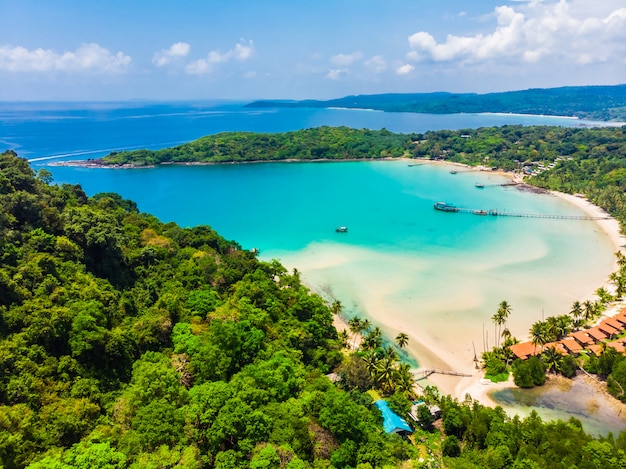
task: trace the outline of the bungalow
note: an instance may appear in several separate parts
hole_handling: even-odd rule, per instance
[[[383,428],[386,433],[397,433],[403,435],[414,433],[413,431],[404,419],[399,416],[390,409],[386,401],[382,400],[376,400],[374,403],[381,412],[383,417]]]
[[[600,344],[593,344],[595,345],[590,345],[587,349],[594,353],[596,356],[600,356],[601,355],[603,346]]]
[[[623,330],[626,326],[621,322],[615,318],[613,317],[609,317],[602,321],[613,327],[617,330],[619,331]]]
[[[567,355],[568,351],[564,348],[563,344],[559,342],[551,342],[545,344],[543,350],[545,350],[549,348],[552,348],[562,355]]]
[[[596,343],[604,340],[608,337],[606,333],[599,329],[597,325],[587,330],[586,331],[587,334],[594,339]]]
[[[563,339],[562,338],[561,343],[570,354],[576,355],[580,353],[583,349],[583,347],[572,337],[567,337]]]
[[[513,344],[510,348],[517,358],[524,360],[539,353],[540,353],[541,349],[533,344],[529,342],[522,342],[524,343]]]
[[[584,331],[578,331],[570,334],[570,336],[576,340],[580,345],[584,347],[590,345],[591,345],[595,342],[593,338],[592,338]]]
[[[624,309],[622,309],[621,312],[614,316],[612,318],[621,323],[626,327],[626,308]]]
[[[615,336],[619,333],[619,330],[609,324],[608,324],[606,320],[604,320],[596,327],[600,330],[606,334],[610,338],[614,337]]]
[[[626,352],[626,347],[625,347],[623,342],[619,340],[617,340],[607,343],[608,347],[614,348],[617,352],[622,353]]]

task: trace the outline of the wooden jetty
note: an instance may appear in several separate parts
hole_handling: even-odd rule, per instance
[[[455,206],[453,211],[451,210],[442,210],[451,213],[467,213],[484,216],[486,215],[504,217],[529,218],[564,220],[607,220],[612,218],[609,215],[603,216],[569,215],[540,214],[520,213],[501,211],[497,209],[483,210],[485,209],[477,209],[461,208]]]
[[[470,374],[459,372],[447,370],[435,369],[420,369],[413,373],[415,380],[420,380],[428,378],[431,374],[439,374],[455,376],[466,377],[471,377],[472,375]]]

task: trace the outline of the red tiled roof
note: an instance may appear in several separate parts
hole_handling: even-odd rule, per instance
[[[622,342],[618,340],[619,341],[613,341],[608,343],[608,346],[614,348],[617,352],[622,353],[626,352],[626,348]]]
[[[608,335],[613,335],[618,334],[619,330],[607,323],[604,319],[597,327]]]
[[[583,347],[572,337],[567,337],[562,340],[561,341],[562,345],[568,350],[573,353],[578,353],[583,350]]]
[[[620,322],[625,325],[626,325],[626,313],[623,308],[623,310],[621,312],[614,316],[612,318]]]
[[[600,356],[602,347],[600,344],[593,344],[595,345],[590,345],[587,349],[593,352],[595,355]]]
[[[590,337],[589,336],[585,331],[576,331],[578,332],[571,333],[570,336],[574,338],[576,340],[582,345],[589,345],[594,343],[594,339]]]
[[[607,334],[603,332],[596,326],[591,328],[587,330],[586,331],[587,334],[592,337],[597,341],[599,341],[603,340],[607,338]]]
[[[525,342],[523,343],[515,344],[510,347],[512,352],[519,358],[525,359],[536,354],[536,353],[540,353],[540,347],[536,346],[529,342]]]
[[[619,331],[624,329],[625,325],[614,317],[608,317],[602,322],[605,322],[613,327]]]
[[[551,342],[545,344],[544,349],[545,350],[549,348],[553,348],[559,353],[563,355],[567,355],[568,354],[567,350],[565,350],[562,343],[558,342]]]

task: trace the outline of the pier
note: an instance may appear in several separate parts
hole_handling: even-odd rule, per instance
[[[413,375],[416,381],[421,380],[428,378],[431,374],[439,374],[455,376],[466,377],[471,377],[472,375],[470,374],[459,372],[447,370],[435,369],[421,369],[414,372]]]
[[[476,209],[462,208],[449,204],[439,202],[434,205],[434,209],[450,213],[469,213],[474,215],[485,216],[511,217],[522,218],[535,218],[544,219],[567,220],[608,220],[612,218],[608,215],[604,216],[568,215],[541,214],[521,213],[503,211],[496,209],[485,210],[483,209]]]

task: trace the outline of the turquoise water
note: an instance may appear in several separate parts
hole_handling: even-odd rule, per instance
[[[494,185],[504,181],[493,173],[461,171],[454,175],[445,167],[429,164],[409,167],[405,161],[386,162],[262,164],[210,166],[177,166],[133,170],[76,168],[47,166],[57,183],[80,183],[89,195],[109,190],[136,201],[141,210],[184,226],[209,224],[224,237],[238,241],[245,249],[259,248],[263,259],[277,258],[289,268],[298,268],[309,285],[325,296],[343,301],[346,316],[357,314],[369,317],[392,337],[400,330],[410,334],[413,354],[422,362],[430,351],[450,355],[454,360],[472,365],[474,343],[480,354],[484,328],[492,331],[490,318],[504,298],[514,307],[509,326],[514,335],[524,338],[531,323],[545,315],[564,314],[574,300],[586,299],[607,278],[613,264],[612,246],[593,222],[489,217],[437,212],[431,207],[435,201],[446,201],[471,209],[496,209],[522,213],[579,214],[578,210],[557,198]],[[54,160],[99,157],[114,149],[159,148],[220,131],[241,130],[272,132],[326,125],[344,125],[407,132],[523,123],[577,125],[582,122],[544,117],[500,115],[465,115],[443,116],[339,110],[250,110],[229,103],[112,105],[108,104],[74,105],[9,104],[0,104],[0,144],[32,160],[35,170]],[[335,233],[335,226],[346,225],[349,233]],[[484,190],[475,189],[476,181],[489,185]]]

